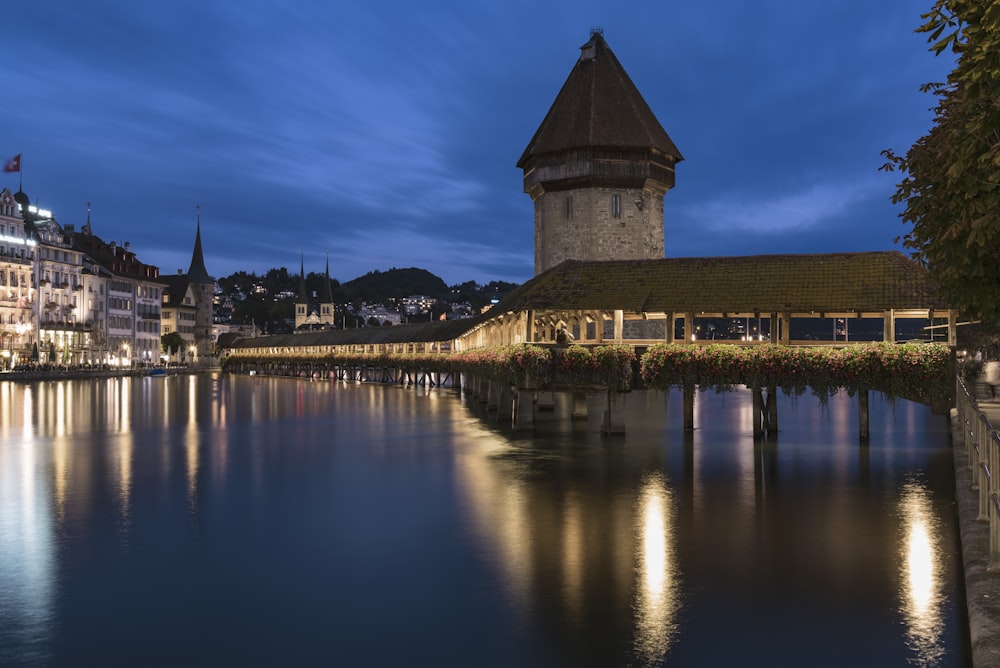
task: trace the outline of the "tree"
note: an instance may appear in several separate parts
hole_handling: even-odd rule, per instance
[[[921,17],[925,22],[917,31],[928,35],[931,50],[939,55],[947,50],[957,55],[956,65],[945,83],[927,84],[921,90],[933,92],[938,98],[933,126],[929,133],[916,141],[903,157],[889,150],[883,152],[888,161],[882,168],[888,171],[899,170],[905,175],[891,201],[906,204],[900,217],[913,228],[903,236],[903,243],[929,270],[943,297],[967,316],[992,325],[1000,324],[1000,103],[1000,5],[990,0],[936,0],[932,10]]]
[[[174,331],[161,336],[161,348],[163,352],[169,355],[175,355],[184,345],[184,339],[178,332]]]

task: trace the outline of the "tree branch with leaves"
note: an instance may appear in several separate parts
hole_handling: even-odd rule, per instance
[[[901,156],[890,150],[882,151],[887,160],[881,169],[904,174],[891,201],[906,205],[900,217],[913,228],[902,237],[904,247],[911,249],[915,258],[927,267],[944,297],[968,316],[993,325],[1000,324],[1000,5],[988,0],[937,0],[931,10],[921,16],[924,22],[916,32],[926,34],[934,54],[953,53],[957,64],[944,83],[928,83],[921,89],[938,97],[933,127]]]

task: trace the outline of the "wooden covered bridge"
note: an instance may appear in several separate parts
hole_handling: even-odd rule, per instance
[[[725,343],[748,346],[770,343],[792,346],[846,346],[874,340],[896,342],[922,337],[955,346],[958,314],[938,297],[923,267],[897,251],[851,253],[607,261],[566,261],[524,283],[493,308],[475,318],[400,326],[314,332],[241,339],[222,352],[231,361],[266,365],[268,360],[308,359],[324,357],[424,353],[447,354],[524,343],[555,345],[564,330],[570,340],[581,345],[624,344],[642,348],[660,342],[694,345]],[[709,326],[718,319],[746,321],[742,336],[734,338]],[[817,319],[828,321],[829,338],[815,336]]]
[[[907,321],[936,336],[936,340],[955,346],[958,313],[938,299],[923,267],[897,251],[882,252],[751,256],[586,262],[569,260],[531,279],[490,310],[474,318],[388,327],[322,331],[241,339],[223,352],[228,356],[272,356],[292,353],[325,354],[451,352],[519,343],[553,343],[564,326],[573,340],[584,345],[611,342],[644,345],[657,342],[702,344],[719,342],[701,328],[698,321],[724,318],[761,320],[757,337],[724,342],[748,346],[764,342],[792,345],[845,345],[874,339],[892,342],[909,339]],[[836,335],[825,341],[804,334],[807,323],[819,319],[843,322]],[[869,334],[852,338],[851,331]]]

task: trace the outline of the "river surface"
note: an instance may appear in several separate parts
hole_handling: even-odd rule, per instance
[[[0,666],[968,666],[969,658],[948,422],[922,405],[871,398],[871,444],[859,446],[856,400],[841,393],[823,404],[809,395],[779,399],[779,435],[761,443],[753,441],[749,392],[697,394],[694,431],[684,431],[680,394],[635,391],[626,397],[627,435],[603,436],[590,430],[600,419],[600,397],[592,398],[588,419],[569,420],[569,402],[557,394],[552,411],[541,412],[534,433],[514,432],[474,399],[445,389],[204,374],[0,384]]]

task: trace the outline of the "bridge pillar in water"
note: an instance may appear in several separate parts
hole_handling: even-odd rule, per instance
[[[487,389],[486,404],[487,410],[498,410],[500,391],[501,382],[494,379],[487,380]]]
[[[625,433],[625,424],[624,407],[625,397],[624,393],[619,392],[613,388],[609,387],[607,391],[607,403],[602,422],[602,434]]]
[[[516,392],[513,403],[514,405],[514,412],[513,425],[515,430],[530,430],[534,428],[535,392],[529,389],[519,388]]]
[[[514,412],[513,404],[515,400],[508,382],[499,382],[498,393],[496,405],[497,415],[498,420],[513,420]]]
[[[551,391],[541,391],[537,393],[536,404],[537,409],[540,410],[549,411],[554,410],[555,405],[554,396]]]
[[[859,388],[857,393],[858,395],[859,421],[859,437],[861,442],[868,443],[870,433],[869,404],[869,391],[865,388]]]
[[[571,419],[578,420],[586,420],[588,416],[587,401],[587,392],[572,392],[572,404]]]
[[[694,430],[694,412],[695,386],[686,384],[683,387],[683,418],[685,430]]]
[[[777,388],[773,386],[768,386],[766,398],[761,387],[750,388],[752,392],[753,436],[760,436],[766,433],[774,433],[778,432],[777,407]]]
[[[772,385],[767,388],[768,393],[766,402],[767,420],[767,431],[770,433],[776,433],[778,429],[777,391],[777,387]]]

